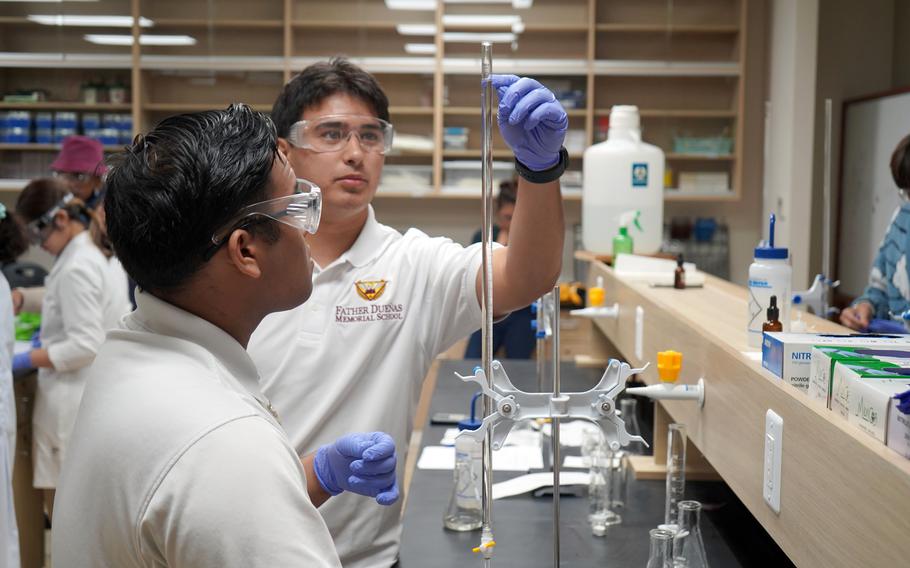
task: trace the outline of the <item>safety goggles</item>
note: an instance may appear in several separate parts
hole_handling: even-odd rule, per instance
[[[321,216],[322,195],[320,188],[308,180],[297,179],[295,193],[291,195],[272,199],[256,203],[245,207],[212,235],[212,245],[204,255],[207,260],[225,243],[232,232],[244,226],[257,217],[264,217],[310,233],[314,234],[318,228]]]
[[[348,143],[351,137],[356,135],[361,148],[365,151],[386,154],[392,147],[394,128],[392,124],[372,116],[371,115],[328,115],[312,120],[302,120],[292,125],[287,140],[295,147],[308,149],[314,152],[321,153],[341,151]]]
[[[49,210],[36,219],[26,224],[26,232],[30,242],[35,245],[40,245],[44,243],[53,230],[53,220],[56,214],[64,208],[74,197],[73,195],[68,193],[56,204]]]
[[[81,183],[89,179],[91,177],[88,173],[73,172],[53,171],[52,173],[54,178],[60,179],[66,181],[76,182]]]

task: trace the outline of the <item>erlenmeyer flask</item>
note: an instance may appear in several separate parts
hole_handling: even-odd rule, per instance
[[[672,554],[673,538],[673,532],[666,530],[657,528],[650,530],[650,550],[648,562],[646,568],[673,568]]]
[[[673,568],[708,568],[707,560],[700,525],[701,503],[692,499],[678,502],[678,530],[673,542]]]

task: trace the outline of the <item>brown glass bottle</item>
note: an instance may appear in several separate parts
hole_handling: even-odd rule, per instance
[[[770,304],[767,310],[767,321],[762,326],[762,332],[783,332],[783,327],[782,322],[779,321],[779,309],[777,305],[777,296],[773,294],[770,298]]]
[[[686,289],[686,281],[683,257],[681,253],[677,258],[677,266],[674,273],[674,289]]]

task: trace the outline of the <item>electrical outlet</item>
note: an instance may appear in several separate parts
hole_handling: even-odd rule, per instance
[[[635,325],[635,339],[634,350],[636,358],[640,362],[644,360],[643,353],[644,317],[644,309],[640,306],[636,306]]]
[[[769,409],[766,414],[765,427],[765,436],[763,470],[763,499],[775,513],[780,514],[781,457],[782,453],[782,441],[783,421],[781,417],[773,411]]]

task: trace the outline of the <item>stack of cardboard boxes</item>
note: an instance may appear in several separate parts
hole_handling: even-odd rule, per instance
[[[830,335],[779,333],[766,333],[763,338],[762,361],[764,367],[776,376],[805,393],[810,399],[823,404],[836,415],[844,419],[905,457],[910,459],[910,415],[899,411],[897,396],[910,390],[910,336]]]

